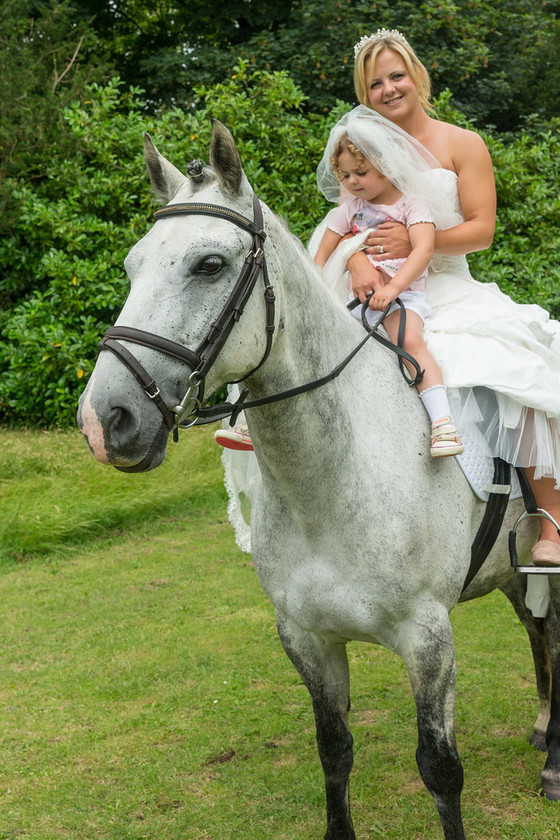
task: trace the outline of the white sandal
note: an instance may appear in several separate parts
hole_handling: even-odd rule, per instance
[[[432,441],[430,451],[431,457],[443,457],[461,454],[465,448],[459,436],[451,417],[447,416],[432,424]]]

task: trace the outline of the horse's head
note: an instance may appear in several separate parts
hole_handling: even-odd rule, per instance
[[[250,293],[261,272],[262,211],[244,174],[234,140],[224,126],[214,120],[210,152],[210,168],[195,160],[189,165],[185,176],[161,155],[147,135],[145,141],[145,156],[152,186],[159,201],[167,205],[157,212],[153,228],[131,249],[124,264],[131,283],[130,294],[115,325],[104,338],[99,358],[87,387],[80,400],[78,422],[96,459],[127,471],[142,471],[155,468],[164,458],[169,431],[188,416],[204,392],[206,397],[226,382],[242,379],[256,367],[270,347],[272,329],[266,295]],[[233,328],[243,310],[243,331]]]

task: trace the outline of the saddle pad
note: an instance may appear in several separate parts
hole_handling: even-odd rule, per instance
[[[455,456],[467,480],[476,496],[483,501],[488,501],[489,493],[486,488],[493,483],[494,471],[493,457],[482,435],[476,431],[476,427],[472,427],[465,433],[461,432],[461,436],[466,449],[461,455]],[[510,499],[520,498],[522,494],[515,469],[511,470],[511,488]]]

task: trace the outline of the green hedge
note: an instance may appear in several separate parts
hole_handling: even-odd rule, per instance
[[[65,426],[73,424],[78,396],[94,364],[98,339],[114,320],[126,297],[128,285],[122,266],[126,253],[148,228],[154,209],[142,156],[142,135],[147,129],[164,155],[181,168],[193,157],[207,158],[211,117],[217,117],[233,131],[248,177],[260,197],[287,220],[292,230],[305,240],[328,207],[315,185],[315,171],[331,125],[349,106],[342,102],[327,116],[302,114],[303,94],[285,73],[256,72],[240,63],[232,77],[221,85],[196,90],[200,103],[191,113],[172,109],[148,116],[139,90],[123,90],[117,78],[105,86],[91,86],[88,99],[74,104],[63,112],[67,133],[63,147],[52,146],[43,167],[44,177],[31,183],[9,182],[13,202],[19,209],[12,232],[0,242],[0,291],[4,304],[0,324],[0,421],[10,425]],[[485,136],[494,158],[500,208],[496,240],[491,250],[471,257],[477,278],[495,281],[519,301],[540,303],[560,316],[558,253],[560,184],[557,124],[528,123],[522,136]],[[437,104],[442,117],[465,122],[444,95]]]

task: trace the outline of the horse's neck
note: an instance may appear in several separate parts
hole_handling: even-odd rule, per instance
[[[371,339],[337,378],[323,386],[306,394],[251,411],[250,423],[263,473],[275,482],[289,484],[304,497],[309,480],[317,481],[324,473],[327,460],[330,476],[345,470],[350,459],[361,456],[365,439],[375,429],[378,439],[375,445],[382,449],[384,432],[395,425],[394,413],[400,409],[404,415],[398,422],[406,423],[405,414],[417,407],[410,403],[411,395],[402,382],[396,360]],[[282,324],[269,360],[250,381],[251,393],[249,398],[273,394],[318,379],[333,370],[363,340],[364,334],[356,320],[348,316],[341,305],[322,285],[305,256],[295,251],[283,268],[280,317]]]
[[[274,267],[282,273],[271,279],[275,286],[278,305],[275,342],[270,358],[258,375],[251,380],[251,390],[260,396],[271,393],[271,389],[283,390],[317,379],[337,365],[363,337],[353,320],[348,319],[342,307],[321,282],[319,273],[305,252],[295,243],[289,243],[292,247],[287,247],[280,262]],[[321,392],[315,392],[318,399]]]

